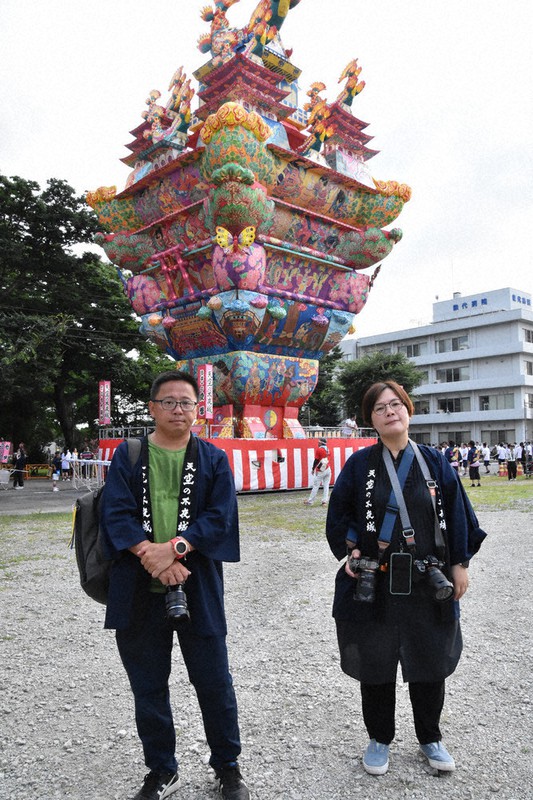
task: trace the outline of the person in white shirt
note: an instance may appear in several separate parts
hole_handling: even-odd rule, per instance
[[[516,480],[517,474],[516,460],[515,453],[515,446],[511,444],[508,444],[505,449],[505,453],[507,462],[507,466],[508,480],[512,481]]]
[[[486,442],[484,442],[482,448],[482,456],[486,474],[490,474],[490,448],[488,447]]]

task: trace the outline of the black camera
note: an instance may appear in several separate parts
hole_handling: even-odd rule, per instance
[[[187,600],[183,585],[179,585],[168,586],[166,594],[166,612],[167,618],[174,630],[179,630],[186,624],[190,622],[190,615],[188,608]]]
[[[422,560],[415,560],[415,566],[421,575],[425,577],[428,589],[434,599],[439,602],[443,602],[449,599],[452,595],[454,591],[453,585],[446,577],[440,569],[445,565],[434,556],[428,556]]]
[[[377,560],[364,557],[358,559],[351,557],[349,560],[349,567],[357,576],[357,587],[354,595],[355,599],[361,602],[373,603],[375,599],[375,593],[376,575],[379,565]]]

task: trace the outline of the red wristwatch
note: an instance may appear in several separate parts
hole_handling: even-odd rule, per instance
[[[177,559],[181,559],[185,557],[189,551],[189,547],[187,543],[182,537],[177,537],[170,540],[175,553]]]

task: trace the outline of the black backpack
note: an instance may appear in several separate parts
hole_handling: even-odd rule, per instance
[[[109,584],[109,576],[112,560],[107,559],[102,555],[101,540],[101,533],[99,521],[100,515],[100,501],[104,485],[97,490],[88,492],[77,499],[74,508],[73,531],[70,545],[75,551],[81,587],[88,596],[99,603],[106,604]],[[130,464],[134,466],[140,456],[141,446],[141,439],[126,439]]]

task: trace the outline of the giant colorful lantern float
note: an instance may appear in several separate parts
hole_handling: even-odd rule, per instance
[[[298,98],[300,72],[280,38],[280,27],[300,0],[261,0],[245,29],[231,28],[225,13],[237,0],[216,0],[214,8],[205,7],[201,14],[211,31],[200,38],[199,49],[211,58],[193,74],[199,84],[197,109],[192,112],[193,89],[181,66],[171,78],[168,101],[162,106],[160,92],[152,90],[124,162],[132,169],[123,192],[103,187],[86,197],[107,230],[96,238],[118,270],[133,308],[142,318],[141,332],[176,360],[176,367],[212,378],[214,415],[209,430],[211,436],[245,439],[305,439],[297,414],[316,386],[320,359],[345,337],[367,300],[381,261],[401,238],[400,229],[387,230],[411,195],[408,185],[374,180],[366,163],[377,151],[369,149],[366,125],[352,113],[352,102],[365,85],[356,59],[351,61],[339,75],[343,88],[334,102],[327,103],[324,83],[312,83],[302,108]],[[207,426],[206,413],[198,426]]]

